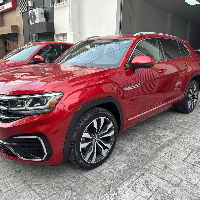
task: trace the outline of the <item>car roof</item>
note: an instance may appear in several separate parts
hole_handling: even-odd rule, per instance
[[[56,44],[61,44],[70,45],[74,45],[71,43],[61,42],[57,42],[51,41],[53,42],[32,42],[27,44],[34,44],[43,45]]]
[[[86,40],[90,40],[107,39],[139,39],[151,37],[152,37],[169,38],[178,40],[183,41],[185,41],[175,36],[165,34],[161,33],[151,32],[138,32],[140,33],[132,34],[122,34],[118,35],[102,36],[93,36],[86,39]]]

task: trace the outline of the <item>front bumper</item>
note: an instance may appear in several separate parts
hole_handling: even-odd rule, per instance
[[[13,160],[34,164],[49,165],[54,165],[63,162],[63,151],[68,125],[68,117],[69,113],[60,109],[54,109],[51,113],[30,116],[23,118],[13,122],[7,123],[0,123],[0,153],[9,158]]]
[[[24,134],[11,136],[11,137],[5,140],[0,140],[0,151],[6,155],[9,156],[19,158],[22,160],[27,161],[47,161],[52,155],[52,150],[49,142],[47,137],[44,134],[40,133],[30,133],[28,134]]]

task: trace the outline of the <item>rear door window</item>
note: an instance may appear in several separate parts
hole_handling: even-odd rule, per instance
[[[63,45],[61,46],[62,52],[63,53],[71,47],[71,45]]]
[[[161,41],[162,46],[164,53],[165,59],[167,60],[176,59],[182,57],[181,54],[178,44],[179,43],[175,40],[164,38],[162,38]]]

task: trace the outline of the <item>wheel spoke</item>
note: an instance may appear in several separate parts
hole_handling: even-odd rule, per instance
[[[191,104],[191,109],[193,110],[194,105],[192,101]]]
[[[82,136],[84,138],[91,138],[89,139],[93,138],[88,132],[84,132]]]
[[[190,109],[191,105],[191,101],[188,101],[188,106]]]
[[[113,125],[113,123],[111,121],[107,126],[106,128],[105,126],[105,130],[101,130],[100,132],[100,136],[101,135],[107,132]],[[103,129],[104,129],[104,128],[103,127]]]
[[[107,152],[102,146],[99,142],[97,142],[97,146],[101,149],[101,154],[105,157],[107,153]]]
[[[90,142],[86,142],[80,143],[80,148],[83,149],[81,148],[85,148],[90,144],[91,144],[92,141],[88,141]]]
[[[100,125],[99,130],[100,132],[104,124],[104,121],[105,117],[100,117]]]
[[[196,91],[195,93],[194,91],[194,95],[197,99],[198,95],[198,91]]]
[[[109,143],[104,142],[103,140],[99,139],[100,142],[109,149],[111,148],[111,144]]]
[[[114,130],[111,131],[104,134],[102,134],[101,133],[100,138],[110,137],[114,135]]]
[[[87,150],[85,160],[88,161],[91,156],[91,155],[93,152],[94,147],[94,143],[94,141],[92,146],[90,146],[92,147]]]
[[[193,94],[197,88],[197,87],[194,83],[193,88]]]
[[[94,142],[93,149],[93,157],[91,162],[94,163],[95,163],[96,157],[97,157],[96,150],[96,142]]]
[[[98,129],[97,120],[96,118],[94,121],[93,119],[93,123],[94,133],[97,133]]]

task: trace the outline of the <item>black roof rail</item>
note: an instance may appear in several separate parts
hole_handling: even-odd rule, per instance
[[[151,34],[164,35],[169,36],[176,37],[178,36],[175,36],[167,34],[155,32],[137,32],[139,33],[135,33],[134,36],[144,35]]]
[[[87,38],[88,39],[96,37],[101,37],[99,36],[92,36]]]
[[[137,32],[139,33],[135,33],[134,36],[142,35],[151,34],[155,34],[164,35],[166,34],[155,32]]]

